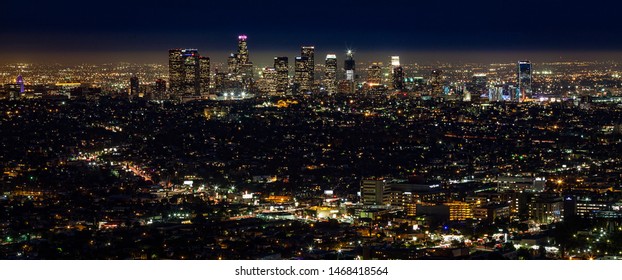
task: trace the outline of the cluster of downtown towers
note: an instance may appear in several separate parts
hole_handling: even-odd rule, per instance
[[[211,94],[223,95],[231,97],[238,97],[258,91],[280,95],[317,92],[336,93],[355,93],[357,84],[356,80],[358,76],[354,73],[356,67],[352,52],[348,49],[342,70],[344,79],[338,80],[338,63],[336,54],[327,54],[325,62],[324,75],[318,84],[315,80],[315,46],[301,46],[301,56],[295,57],[295,75],[291,85],[289,78],[289,62],[288,57],[275,57],[273,67],[262,68],[260,84],[253,77],[253,64],[249,59],[249,55],[246,35],[238,35],[238,52],[230,55],[227,61],[227,71],[216,70],[213,76],[210,70],[210,58],[199,54],[198,49],[169,49],[169,75],[170,83],[169,92],[174,95],[185,96],[199,96]],[[517,86],[511,89],[509,95],[511,100],[520,100],[532,97],[531,82],[531,63],[527,61],[518,61]],[[403,91],[405,78],[404,69],[400,64],[398,56],[391,56],[390,74],[391,76],[389,88],[398,91]],[[367,70],[366,87],[382,86],[382,68],[374,63]],[[158,80],[155,87],[162,91],[166,89],[165,81]],[[138,86],[138,81],[131,81],[131,89]],[[479,84],[478,77],[474,76],[474,83]],[[433,76],[440,74],[437,72],[432,72]]]
[[[197,49],[169,49],[169,66],[170,92],[174,94],[198,96],[213,93],[219,94],[223,92],[234,94],[251,92],[257,88],[256,82],[253,76],[253,63],[249,61],[249,56],[246,35],[239,35],[238,40],[238,52],[230,55],[227,61],[227,72],[216,71],[212,77],[210,70],[210,58],[200,55]],[[288,57],[274,57],[274,67],[269,67],[262,69],[262,77],[266,83],[262,86],[269,92],[278,94],[314,92],[317,88],[315,81],[315,46],[301,46],[301,55],[295,58],[295,74],[293,82],[290,87],[289,78],[289,62]],[[324,73],[320,88],[329,93],[342,92],[353,92],[355,84],[355,63],[352,52],[348,51],[344,64],[345,80],[338,83],[337,74],[338,64],[336,54],[327,54],[326,59]],[[403,80],[403,69],[398,65],[394,68],[395,80],[399,81]],[[398,82],[395,88],[401,88],[402,83]]]

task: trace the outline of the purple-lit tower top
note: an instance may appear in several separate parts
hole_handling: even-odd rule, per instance
[[[18,75],[16,79],[16,84],[20,85],[20,93],[23,93],[25,91],[24,88],[24,81],[22,76],[20,75]]]
[[[238,36],[238,64],[241,65],[245,65],[249,63],[249,57],[247,45],[247,36],[243,34]]]

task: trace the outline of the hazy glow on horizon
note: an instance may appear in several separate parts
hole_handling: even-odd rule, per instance
[[[619,61],[622,56],[622,52],[604,51],[499,51],[374,51],[358,50],[354,56],[357,62],[381,62],[390,64],[392,55],[399,55],[401,64],[466,63],[503,63],[526,59],[536,62],[571,61]],[[16,54],[4,52],[0,54],[0,63],[6,64],[11,63],[58,63],[62,64],[101,63],[114,63],[119,62],[168,64],[167,49],[162,51],[132,52],[61,52],[47,53],[37,52]],[[271,66],[275,56],[287,56],[291,58],[299,55],[299,50],[276,51],[253,51],[252,44],[249,48],[250,60],[257,66]],[[226,63],[226,59],[231,51],[223,51],[211,52],[207,49],[199,49],[203,55],[209,56],[213,63]],[[347,50],[323,49],[319,45],[316,49],[316,56],[322,57],[328,54],[336,54],[341,68]],[[318,60],[318,64],[324,63]]]

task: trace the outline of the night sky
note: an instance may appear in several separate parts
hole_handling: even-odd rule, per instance
[[[229,51],[235,51],[237,34],[248,34],[251,55],[267,54],[294,53],[302,44],[314,44],[319,51],[342,53],[349,46],[362,53],[431,51],[440,52],[465,51],[473,52],[492,51],[564,51],[615,52],[622,51],[622,22],[619,18],[622,6],[619,2],[595,0],[582,2],[554,0],[539,0],[502,1],[496,0],[445,1],[407,1],[403,0],[361,1],[316,0],[312,1],[260,1],[254,0],[218,1],[170,1],[166,4],[149,1],[82,1],[5,1],[2,5],[4,13],[0,18],[1,51],[0,59],[49,55],[71,52],[78,55],[94,54],[135,54],[139,57],[148,57],[175,47],[192,47],[214,56],[220,56]]]

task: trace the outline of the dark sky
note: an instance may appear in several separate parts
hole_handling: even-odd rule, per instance
[[[0,59],[72,52],[78,54],[139,54],[155,53],[177,47],[198,47],[201,52],[219,54],[235,50],[237,34],[248,34],[251,52],[264,53],[294,52],[301,44],[312,44],[321,50],[341,52],[350,46],[361,52],[460,51],[610,51],[617,52],[622,50],[622,21],[619,16],[622,9],[622,3],[611,1],[513,0],[426,1],[384,0],[379,1],[295,0],[169,1],[165,4],[152,1],[109,0],[105,1],[4,1],[0,20]]]

